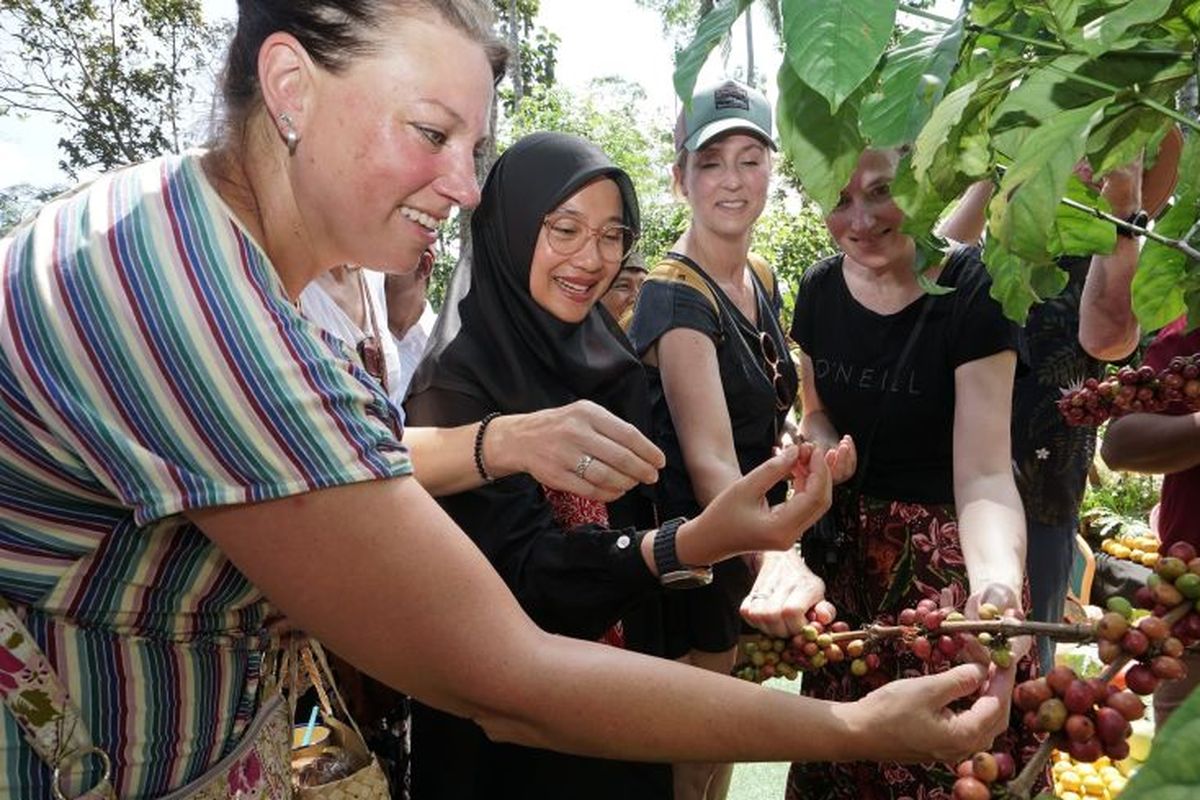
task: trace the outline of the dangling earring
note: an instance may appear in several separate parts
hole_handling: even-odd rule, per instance
[[[289,155],[294,155],[300,140],[300,135],[295,126],[289,114],[285,112],[279,115],[279,120],[285,127],[284,138],[288,151]]]

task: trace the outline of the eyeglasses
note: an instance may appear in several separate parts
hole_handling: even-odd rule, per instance
[[[585,225],[577,218],[568,214],[554,214],[546,217],[542,223],[547,235],[547,242],[552,250],[560,255],[567,256],[575,255],[584,248],[590,239],[595,239],[600,258],[608,263],[620,262],[631,252],[638,238],[638,232],[626,225],[613,223],[597,229]]]
[[[781,412],[789,410],[792,406],[793,399],[785,384],[783,375],[780,369],[780,357],[774,341],[768,333],[764,331],[759,333],[759,345],[770,375],[776,395],[776,410]]]

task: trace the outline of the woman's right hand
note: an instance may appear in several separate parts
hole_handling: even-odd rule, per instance
[[[859,759],[913,763],[933,761],[955,763],[979,751],[990,749],[994,739],[1008,726],[1013,670],[990,671],[982,665],[973,663],[958,666],[939,674],[894,681],[874,691],[855,703],[857,740],[867,748],[855,754]],[[959,699],[969,696],[982,689],[982,693],[967,710],[952,713],[946,706]]]
[[[548,488],[572,493],[589,499],[611,502],[639,483],[654,484],[665,461],[663,453],[633,425],[622,420],[592,401],[580,400],[561,407],[531,413],[499,416],[490,424],[484,439],[484,460],[497,476],[526,472]]]
[[[851,436],[848,434],[843,436],[840,440],[829,448],[828,454],[833,484],[839,485],[850,479],[854,474],[857,468],[857,456],[855,444]]]
[[[788,447],[725,489],[694,519],[679,528],[676,545],[679,559],[684,564],[710,564],[738,554],[763,550],[783,550],[792,546],[804,531],[825,513],[832,503],[832,482],[824,451],[810,443]],[[794,492],[785,502],[770,506],[764,496],[779,482],[790,477]]]

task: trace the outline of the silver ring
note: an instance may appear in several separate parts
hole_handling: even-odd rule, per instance
[[[748,599],[752,601],[760,599],[764,599],[770,596],[770,592],[763,592],[759,591],[750,593]]]
[[[584,479],[586,471],[594,460],[593,456],[587,454],[583,454],[574,469],[574,472],[579,479]]]

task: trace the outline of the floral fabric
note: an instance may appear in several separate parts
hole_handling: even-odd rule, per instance
[[[851,537],[850,553],[826,576],[827,598],[837,606],[839,616],[853,627],[873,621],[893,622],[897,613],[925,598],[962,607],[969,593],[965,566],[953,506],[909,503],[862,498],[857,508],[843,502],[838,509],[839,522]],[[793,764],[788,776],[787,800],[951,800],[955,765],[939,764],[908,765],[855,762]],[[848,670],[822,670],[804,674],[802,690],[806,695],[834,701],[849,701],[861,698],[880,683],[852,676]],[[1022,729],[1019,711],[1014,713],[1007,731],[995,742],[995,748],[1011,752],[1019,770],[1039,745],[1033,734]],[[881,674],[892,680],[939,671],[908,653],[898,654],[887,649],[881,652]],[[1035,660],[1029,655],[1017,665],[1017,682],[1035,675]]]

